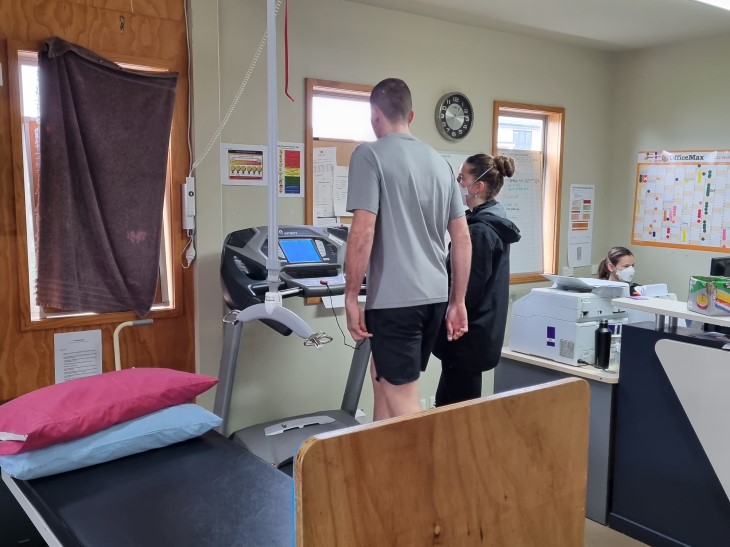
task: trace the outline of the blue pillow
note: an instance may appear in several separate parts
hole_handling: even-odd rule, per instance
[[[180,404],[163,409],[129,421],[123,422],[85,437],[18,454],[0,456],[0,466],[7,474],[18,479],[28,480],[68,471],[104,462],[145,451],[166,446],[196,437],[219,425],[222,421],[219,417],[196,404]]]

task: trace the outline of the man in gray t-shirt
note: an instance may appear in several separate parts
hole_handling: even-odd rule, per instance
[[[443,320],[449,337],[456,340],[467,331],[467,321],[464,297],[470,267],[471,244],[459,190],[449,166],[439,154],[410,134],[409,125],[413,118],[410,90],[402,80],[390,78],[377,84],[371,94],[371,122],[378,141],[360,145],[353,153],[350,163],[347,208],[354,216],[348,239],[346,262],[347,283],[345,295],[348,329],[355,340],[371,337],[373,360],[371,364],[375,403],[374,420],[420,411],[420,395],[417,381],[428,360],[436,334]],[[446,230],[451,238],[452,283],[450,293],[446,268]],[[358,304],[357,296],[367,268],[368,292],[364,313]]]

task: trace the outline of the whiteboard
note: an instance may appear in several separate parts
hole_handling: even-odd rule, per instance
[[[466,160],[469,157],[476,153],[455,152],[439,151],[438,153],[449,163],[455,178],[458,176],[460,167]]]
[[[511,245],[510,258],[510,274],[543,273],[542,221],[543,217],[543,152],[519,150],[500,150],[498,155],[504,155],[512,158],[515,162],[515,172],[512,178],[505,178],[504,186],[496,198],[505,207],[508,219],[512,220],[520,230],[522,238],[519,242]],[[454,173],[458,174],[459,167],[472,153],[439,151],[452,167]]]
[[[543,272],[543,153],[538,151],[514,150],[500,150],[498,155],[504,155],[512,158],[515,163],[515,171],[512,178],[505,178],[504,186],[496,198],[506,209],[507,218],[516,224],[521,234],[520,241],[511,245],[510,256],[510,275]]]

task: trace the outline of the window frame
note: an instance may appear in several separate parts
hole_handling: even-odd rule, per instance
[[[316,143],[319,139],[313,138],[313,99],[315,95],[320,95],[343,98],[369,98],[373,86],[310,78],[305,78],[305,91],[306,95],[305,120],[305,224],[312,225],[314,221],[313,206],[313,151]],[[343,139],[322,139],[331,142],[349,144],[354,146],[364,141],[359,141]]]
[[[511,275],[510,284],[518,284],[545,281],[543,274],[556,274],[559,266],[560,215],[561,201],[565,114],[565,108],[495,100],[493,106],[492,155],[498,154],[498,140],[499,120],[501,115],[515,117],[538,119],[544,120],[543,151],[544,160],[543,175],[543,215],[542,226],[543,272],[529,272]]]
[[[21,331],[30,331],[117,323],[140,318],[133,311],[98,313],[94,312],[74,311],[51,312],[38,319],[33,319],[30,302],[32,296],[30,288],[28,249],[27,241],[25,167],[23,147],[23,114],[21,106],[20,68],[25,52],[37,53],[42,45],[40,41],[12,41],[7,42],[8,54],[8,86],[9,90],[11,145],[16,228],[16,243]],[[170,279],[169,304],[157,308],[153,307],[146,318],[157,319],[181,316],[184,310],[182,304],[183,286],[182,263],[176,260],[178,244],[174,235],[176,228],[181,228],[180,209],[174,198],[173,171],[174,148],[183,145],[174,139],[175,114],[171,128],[166,174],[162,237],[165,245],[165,256],[159,259],[164,262],[164,271],[159,274]],[[155,59],[109,54],[99,51],[99,55],[118,63],[163,70],[173,70],[172,62]]]

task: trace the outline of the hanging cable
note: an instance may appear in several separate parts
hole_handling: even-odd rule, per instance
[[[198,166],[211,150],[220,136],[223,129],[228,122],[243,92],[260,57],[267,40],[267,32],[265,31],[249,66],[242,82],[237,91],[231,104],[222,121],[217,128],[201,156],[193,162],[190,174],[192,177],[192,171]],[[277,0],[275,13],[278,13],[282,0]]]
[[[182,250],[181,255],[181,261],[183,269],[188,269],[192,264],[196,257],[196,252],[194,242],[195,229],[187,230],[187,234],[188,240]]]
[[[193,149],[192,148],[192,128],[191,124],[192,112],[192,95],[190,87],[192,69],[189,25],[188,20],[187,1],[183,2],[184,10],[184,15],[186,35],[187,55],[187,61],[188,101],[187,139],[189,158],[189,176],[192,176]]]
[[[189,158],[189,176],[192,176],[193,149],[192,146],[192,94],[190,90],[190,86],[192,69],[189,26],[187,6],[187,2],[183,2],[186,37],[187,57],[188,106],[187,129],[187,142]],[[196,231],[194,228],[186,230],[186,235],[188,239],[181,252],[181,264],[184,269],[188,269],[192,264],[196,257],[196,253],[194,243]]]
[[[355,342],[356,345],[352,345],[347,342],[346,336],[342,328],[339,323],[338,317],[335,311],[332,291],[328,283],[320,282],[327,287],[327,288],[332,305],[332,313],[336,321],[336,323],[343,337],[343,342],[345,346],[358,350],[360,349],[360,345],[362,345],[363,341]]]
[[[294,103],[294,98],[290,95],[289,90],[289,57],[288,34],[288,0],[286,0],[285,5],[284,28],[284,43],[285,65],[285,93],[288,98]]]

